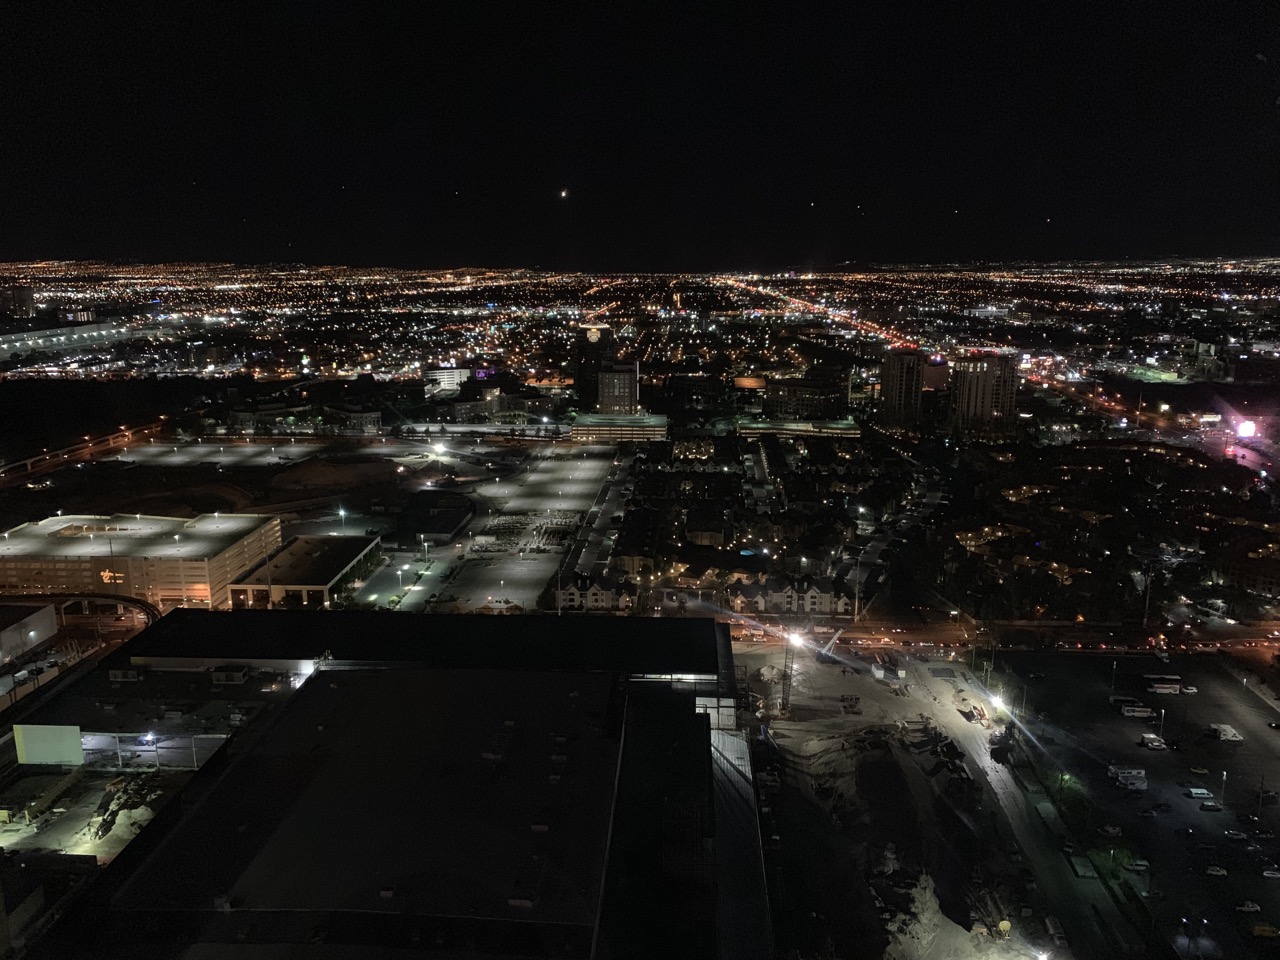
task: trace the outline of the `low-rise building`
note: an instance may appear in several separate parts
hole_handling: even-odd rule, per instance
[[[594,414],[582,414],[575,419],[570,430],[570,438],[576,441],[610,443],[628,441],[663,440],[667,435],[667,417],[655,415],[639,415],[633,416]]]
[[[637,585],[627,578],[617,579],[607,575],[595,576],[577,576],[559,586],[556,592],[558,609],[565,610],[606,611],[627,611],[633,609],[638,591]]]
[[[328,608],[333,601],[341,598],[353,582],[366,576],[373,570],[380,556],[380,541],[378,537],[354,536],[335,537],[319,536],[300,536],[294,538],[260,565],[236,578],[230,589],[231,606],[236,609],[280,607],[318,609]]]

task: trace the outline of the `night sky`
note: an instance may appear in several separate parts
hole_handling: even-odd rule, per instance
[[[928,3],[494,3],[478,0],[402,3],[40,3],[6,4],[0,22],[0,258],[204,259],[435,266],[477,265],[599,270],[805,269],[894,261],[1280,254],[1280,9],[1272,2]]]

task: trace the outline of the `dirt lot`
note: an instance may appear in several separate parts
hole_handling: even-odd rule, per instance
[[[746,667],[753,692],[764,701],[771,739],[757,746],[756,765],[765,770],[762,820],[779,952],[803,956],[882,957],[888,960],[953,960],[1035,956],[1046,944],[1040,919],[1033,917],[1018,864],[1022,858],[979,764],[948,733],[954,717],[975,716],[972,737],[982,744],[1000,727],[984,728],[972,707],[980,699],[963,685],[964,672],[956,670],[949,703],[940,688],[873,677],[870,663],[845,650],[846,666],[817,663],[811,650],[798,650],[792,669],[789,719],[776,717],[784,650],[779,644],[735,644],[735,660]],[[1006,918],[1014,924],[1012,938],[1002,940],[997,925]]]

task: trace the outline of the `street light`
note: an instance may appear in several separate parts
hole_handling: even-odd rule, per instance
[[[338,512],[342,523],[342,528],[345,533],[345,520],[346,512],[344,508],[340,507]]]

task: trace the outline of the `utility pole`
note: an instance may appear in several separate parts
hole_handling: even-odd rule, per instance
[[[1145,632],[1148,628],[1149,614],[1151,593],[1152,573],[1149,565],[1146,571],[1144,610],[1142,625]]]
[[[860,616],[860,603],[861,581],[860,568],[861,554],[860,552],[856,560],[855,577],[855,599],[854,606],[853,623],[857,623]]]

